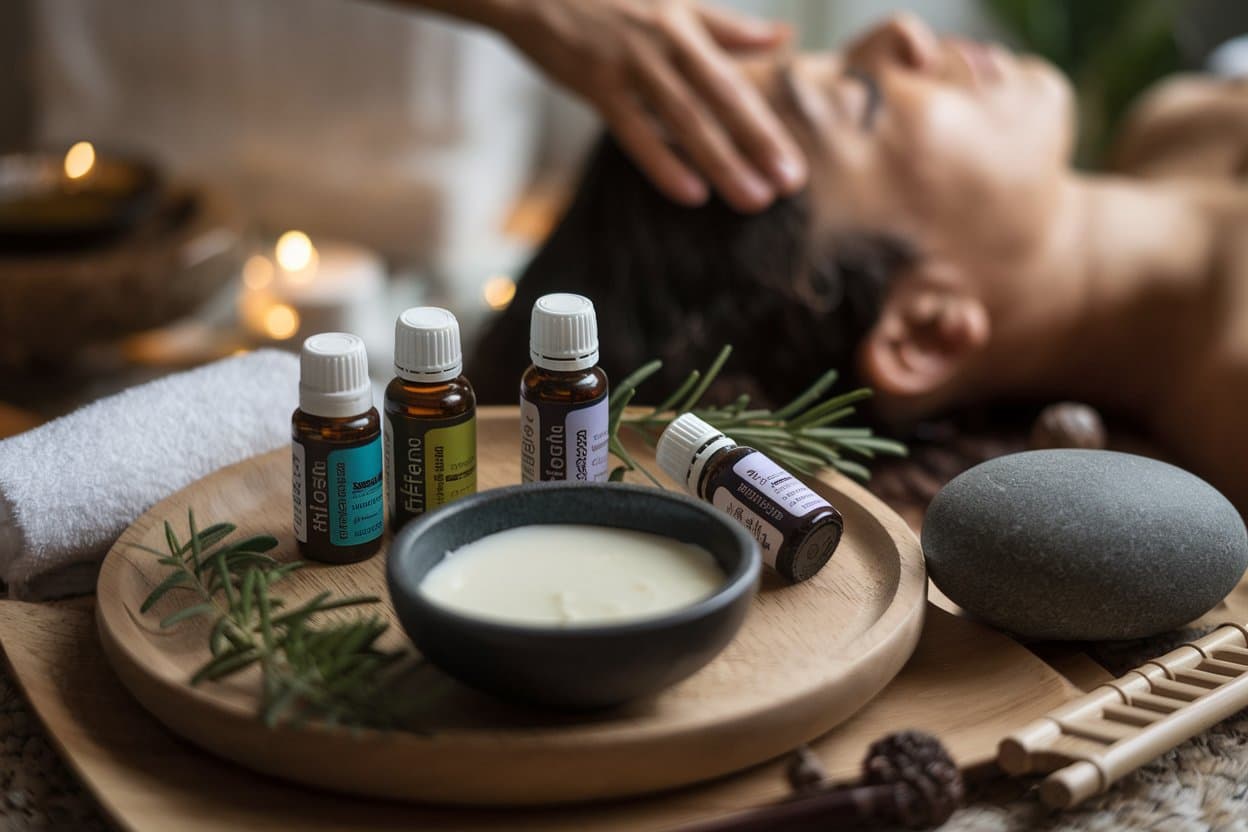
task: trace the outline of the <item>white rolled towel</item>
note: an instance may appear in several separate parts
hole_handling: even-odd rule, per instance
[[[153,381],[100,400],[42,426],[0,442],[0,578],[7,584],[10,597],[34,600],[90,592],[104,554],[130,523],[161,499],[221,467],[289,443],[291,414],[297,403],[298,357],[274,350],[261,350]]]

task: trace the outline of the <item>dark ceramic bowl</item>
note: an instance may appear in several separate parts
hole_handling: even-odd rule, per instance
[[[25,254],[74,251],[108,243],[155,215],[161,203],[162,177],[150,162],[99,152],[93,173],[79,182],[67,183],[62,173],[63,153],[33,152],[0,154],[0,253]]]
[[[402,528],[390,549],[387,571],[390,596],[404,629],[427,660],[466,684],[503,697],[556,707],[603,708],[653,694],[691,675],[718,654],[737,633],[758,585],[761,559],[755,541],[742,527],[711,507],[684,496],[647,487],[618,484],[542,483],[489,490],[454,502]],[[488,535],[514,527],[537,524],[585,524],[646,531],[698,545],[711,552],[725,572],[724,584],[708,598],[665,614],[626,623],[565,627],[499,623],[451,611],[424,597],[418,588],[425,575],[450,551]]]

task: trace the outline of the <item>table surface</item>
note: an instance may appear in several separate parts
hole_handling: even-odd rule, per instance
[[[1149,766],[1076,812],[1065,814],[1056,829],[1126,829],[1168,817],[1215,818],[1230,810],[1248,812],[1248,795],[1241,790],[1219,795],[1218,785],[1227,779],[1226,768],[1238,772],[1232,782],[1241,781],[1248,770],[1248,717],[1240,715]],[[0,674],[0,832],[19,829],[107,829],[111,827],[96,801],[61,760],[5,666]],[[1140,642],[1091,646],[1094,662],[1084,650],[1068,645],[1041,645],[1035,652],[1084,690],[1165,651],[1170,645],[1193,635],[1189,631]],[[926,500],[942,482],[979,459],[1011,449],[994,438],[981,452],[961,453],[961,459],[951,464],[947,452],[935,467],[920,454],[909,461],[888,466],[876,490],[917,528]],[[943,828],[973,830],[985,828],[1028,829],[1049,817],[1044,815],[1027,782],[996,780],[972,786],[971,803]],[[1243,586],[1201,622],[1220,620],[1248,620],[1248,587]],[[33,427],[40,420],[34,414],[0,403],[0,437]],[[50,602],[58,606],[89,611],[94,607],[93,597]]]

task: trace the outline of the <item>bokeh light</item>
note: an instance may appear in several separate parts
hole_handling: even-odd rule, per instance
[[[486,304],[493,310],[502,310],[508,307],[514,298],[517,290],[516,282],[508,276],[499,274],[491,277],[483,284],[482,295]]]
[[[264,313],[264,330],[272,338],[278,340],[285,340],[290,338],[298,331],[300,320],[297,312],[291,307],[285,304],[275,304]]]
[[[245,261],[242,272],[243,284],[249,289],[255,291],[265,289],[271,284],[274,273],[274,267],[272,261],[266,256],[258,254],[250,257]]]
[[[69,179],[79,179],[86,175],[94,167],[96,154],[93,145],[86,141],[80,141],[71,146],[65,155],[64,164],[64,172]]]
[[[313,263],[316,256],[315,249],[308,235],[301,231],[291,230],[281,234],[276,244],[275,253],[278,264],[289,273],[299,273],[309,268]]]

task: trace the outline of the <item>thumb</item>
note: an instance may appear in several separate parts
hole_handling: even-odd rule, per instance
[[[702,5],[698,10],[698,15],[707,32],[718,45],[728,50],[761,50],[779,47],[790,39],[792,33],[789,25],[766,20],[730,10]]]

